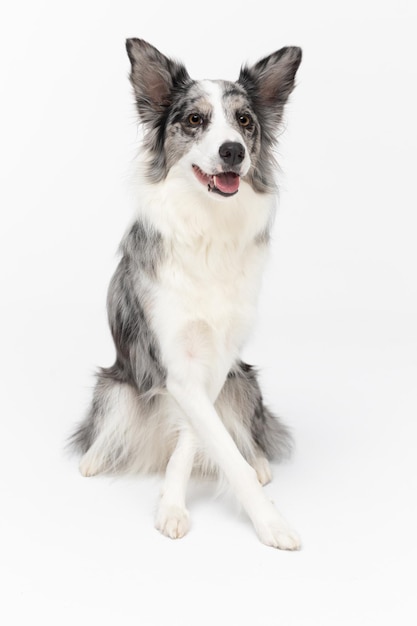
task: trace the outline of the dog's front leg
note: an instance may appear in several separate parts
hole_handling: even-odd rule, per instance
[[[259,538],[263,543],[281,549],[294,550],[300,548],[300,542],[297,534],[293,532],[265,494],[257,478],[255,470],[249,465],[240,453],[232,438],[223,424],[213,405],[213,400],[202,382],[203,378],[199,365],[195,364],[193,368],[188,368],[187,374],[184,378],[178,375],[178,367],[176,376],[169,376],[167,383],[168,390],[175,399],[188,418],[193,429],[209,457],[213,460],[225,476],[235,494],[252,521]]]
[[[185,503],[186,487],[192,470],[195,452],[195,437],[190,428],[186,424],[180,431],[176,447],[168,463],[165,475],[164,483],[158,508],[155,525],[158,530],[165,535],[174,539],[183,537],[188,532],[189,526],[189,516]]]

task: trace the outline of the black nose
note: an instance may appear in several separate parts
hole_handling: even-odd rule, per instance
[[[237,142],[226,142],[220,146],[219,151],[220,156],[225,163],[232,166],[238,164],[242,162],[245,156],[245,149],[243,145]]]

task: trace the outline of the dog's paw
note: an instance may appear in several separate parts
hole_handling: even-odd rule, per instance
[[[287,523],[275,509],[262,519],[258,519],[254,524],[257,535],[261,542],[268,546],[283,550],[293,551],[301,549],[301,542],[297,533],[291,529]]]
[[[258,480],[262,486],[268,484],[272,479],[272,473],[270,465],[268,461],[265,457],[261,456],[260,457],[256,457],[253,463],[253,468],[255,469]]]
[[[259,538],[261,542],[268,546],[282,550],[295,551],[301,549],[301,542],[297,533],[289,528],[282,528],[281,526],[277,526],[273,524],[266,524],[256,529]]]
[[[189,514],[187,510],[181,507],[174,505],[167,505],[161,500],[156,517],[155,526],[162,534],[173,539],[182,538],[188,531],[190,526],[189,519]]]

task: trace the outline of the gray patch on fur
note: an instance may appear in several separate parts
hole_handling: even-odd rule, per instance
[[[120,248],[121,252],[129,261],[133,268],[155,278],[157,273],[157,269],[164,255],[163,248],[163,243],[161,234],[142,220],[136,220],[122,241]]]
[[[193,82],[189,87],[180,94],[173,104],[169,112],[166,125],[166,135],[164,147],[167,170],[175,164],[188,150],[191,145],[198,142],[210,124],[212,113],[212,104],[207,99],[198,82]],[[196,127],[192,127],[187,122],[188,116],[196,113],[201,114],[204,119],[204,123],[200,126]]]
[[[260,246],[265,246],[269,244],[271,238],[270,231],[268,228],[260,233],[255,237],[255,243]]]
[[[121,247],[123,254],[122,258],[110,284],[107,303],[109,322],[117,353],[116,364],[111,368],[102,370],[103,374],[115,378],[121,382],[128,382],[136,387],[140,395],[165,384],[166,373],[161,364],[158,342],[148,322],[144,307],[149,296],[142,275],[154,278],[164,254],[162,236],[143,222],[136,221],[123,240]]]

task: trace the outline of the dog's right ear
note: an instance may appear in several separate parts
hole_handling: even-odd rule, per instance
[[[126,48],[131,64],[130,80],[133,87],[139,114],[144,122],[150,121],[155,118],[155,114],[162,113],[172,102],[173,90],[189,83],[191,80],[185,68],[182,64],[168,58],[161,53],[152,45],[141,39],[133,38],[126,40]]]

